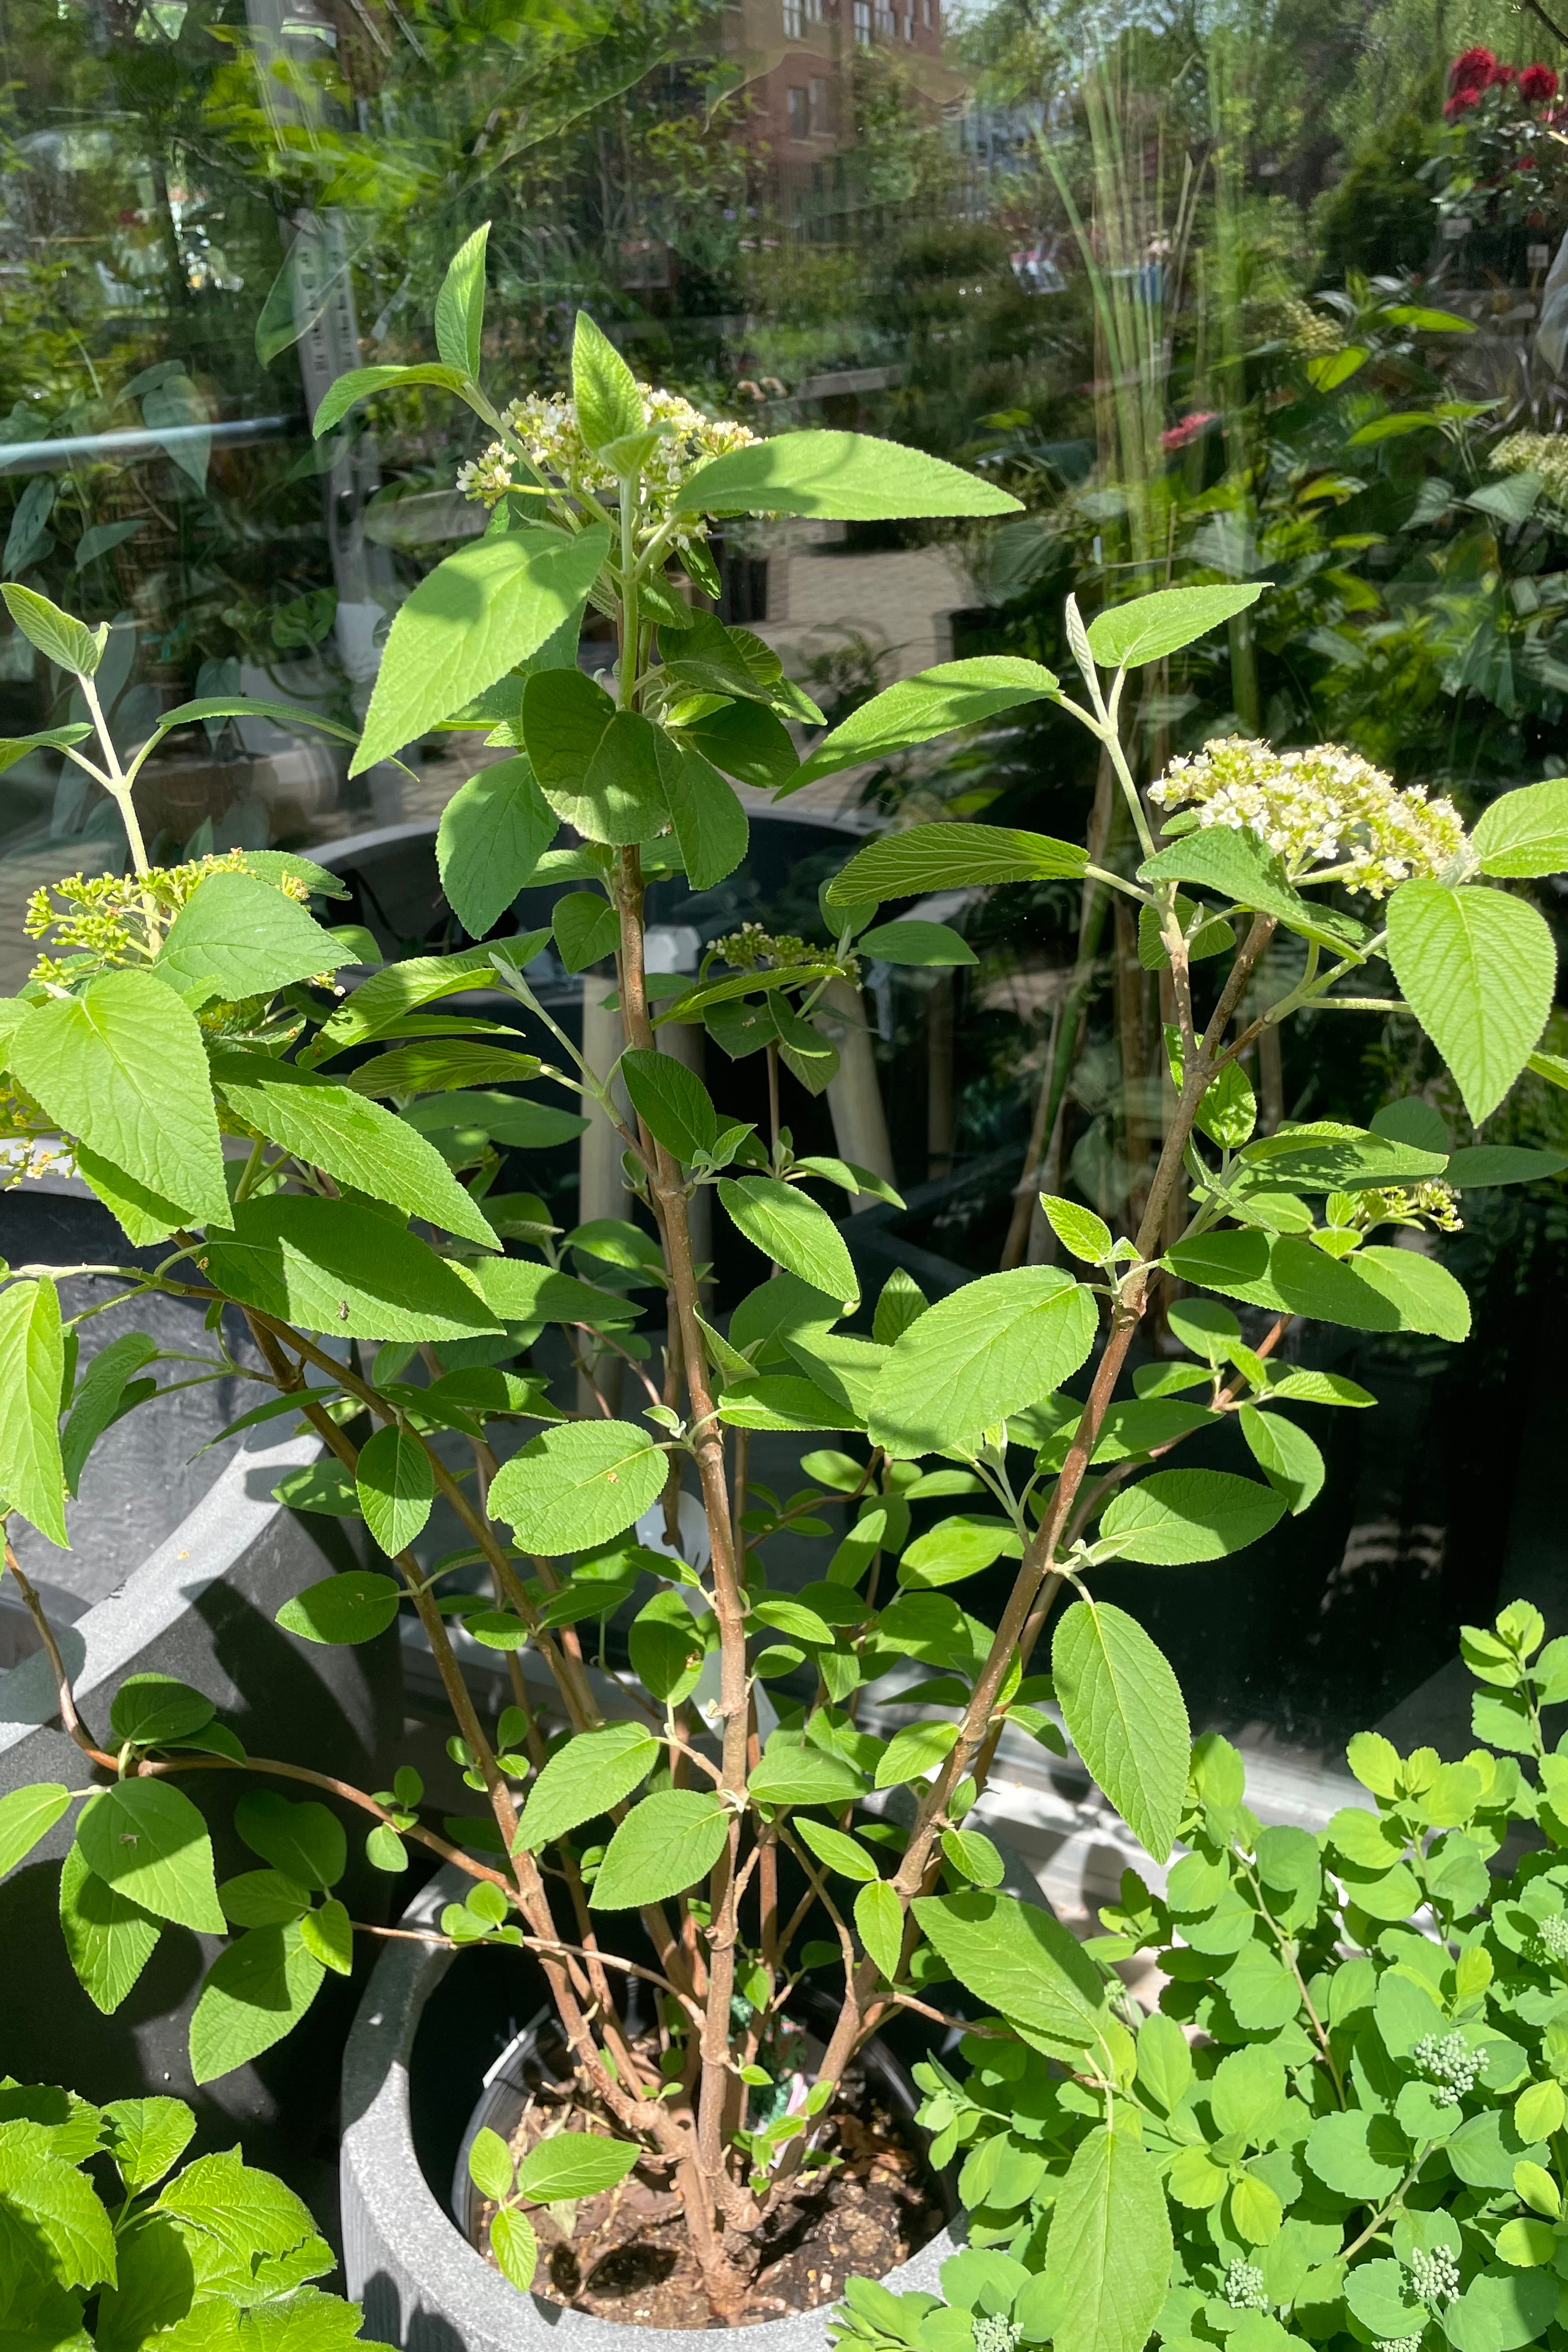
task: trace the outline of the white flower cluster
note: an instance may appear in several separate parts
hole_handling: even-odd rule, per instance
[[[1380,2352],[1420,2352],[1421,2337],[1416,2336],[1389,2339],[1383,2339],[1380,2345]]]
[[[1456,2031],[1440,2038],[1430,2035],[1422,2038],[1412,2053],[1415,2063],[1429,2079],[1439,2085],[1437,2095],[1439,2105],[1458,2105],[1461,2097],[1470,2091],[1484,2062],[1485,2053],[1469,2045],[1462,2034]]]
[[[1300,877],[1315,864],[1343,865],[1345,887],[1377,898],[1411,876],[1439,877],[1463,847],[1466,835],[1458,812],[1445,796],[1429,800],[1423,786],[1397,789],[1389,776],[1352,751],[1331,744],[1306,751],[1278,751],[1263,740],[1233,737],[1209,742],[1196,755],[1177,757],[1149,795],[1163,809],[1194,803],[1201,825],[1251,829],[1281,856],[1290,875]]]
[[[1448,2247],[1439,2246],[1429,2252],[1420,2248],[1413,2249],[1409,2263],[1412,2283],[1418,2298],[1428,2303],[1449,2300],[1458,2295],[1460,2284],[1457,2255]]]
[[[710,418],[679,395],[638,383],[647,425],[668,426],[642,468],[657,522],[664,519],[682,481],[698,463],[753,443],[759,437],[740,423]],[[615,494],[617,477],[587,446],[578,425],[574,402],[531,394],[512,403],[502,417],[541,476],[568,495],[582,490]],[[519,478],[517,457],[499,440],[458,471],[457,487],[464,495],[492,507]]]
[[[1020,2326],[1001,2314],[982,2314],[975,2315],[973,2323],[973,2334],[976,2352],[1015,2352],[1021,2335]]]
[[[1551,1960],[1558,1962],[1568,1960],[1568,1916],[1556,1915],[1546,1917],[1540,1924],[1537,1939]]]
[[[1568,506],[1568,436],[1521,432],[1506,436],[1492,448],[1489,462],[1494,470],[1510,473],[1532,472],[1539,476],[1551,497],[1561,506]]]
[[[1227,2263],[1224,2275],[1224,2290],[1227,2302],[1232,2308],[1246,2310],[1267,2310],[1269,2301],[1262,2271],[1256,2265],[1241,2258],[1235,2258]]]

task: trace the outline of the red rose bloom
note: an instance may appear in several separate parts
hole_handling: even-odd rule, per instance
[[[1444,118],[1451,120],[1479,104],[1480,90],[1474,87],[1464,87],[1456,90],[1445,103],[1443,109]]]
[[[1517,68],[1509,64],[1497,64],[1489,78],[1489,85],[1507,86],[1513,83],[1517,77]]]
[[[1449,73],[1450,87],[1456,95],[1465,91],[1477,92],[1495,77],[1498,62],[1494,53],[1482,47],[1474,47],[1462,53],[1453,63]]]
[[[1531,104],[1548,102],[1558,95],[1559,77],[1553,69],[1542,63],[1537,62],[1530,65],[1520,74],[1518,84],[1520,94]]]

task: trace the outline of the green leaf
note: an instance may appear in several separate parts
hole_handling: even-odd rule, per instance
[[[1306,2162],[1316,2177],[1335,2192],[1354,2200],[1383,2201],[1398,2187],[1409,2162],[1408,2143],[1391,2116],[1373,2111],[1353,2110],[1320,2116],[1311,2128],[1304,2147]]]
[[[217,1052],[211,1060],[218,1090],[232,1111],[275,1144],[343,1184],[487,1246],[496,1246],[495,1234],[479,1206],[454,1177],[438,1150],[404,1119],[348,1086],[257,1055]]]
[[[454,1150],[465,1136],[481,1136],[527,1150],[545,1150],[582,1133],[588,1123],[584,1118],[511,1094],[461,1088],[406,1105],[401,1115],[405,1123],[423,1133],[453,1139]]]
[[[108,640],[107,624],[97,633],[67,614],[37,591],[7,582],[0,585],[0,594],[20,633],[58,667],[89,677],[96,672]]]
[[[287,1877],[315,1892],[325,1893],[340,1881],[347,1865],[347,1838],[341,1823],[326,1806],[313,1800],[290,1801],[273,1790],[253,1789],[241,1797],[236,1808],[234,1826],[249,1847]]]
[[[349,1201],[277,1194],[245,1202],[233,1213],[234,1233],[209,1241],[203,1254],[209,1280],[228,1297],[299,1327],[343,1338],[437,1342],[499,1332],[500,1322],[477,1288],[483,1267],[501,1262],[479,1260],[473,1284],[397,1222]]]
[[[62,728],[42,730],[30,735],[0,739],[0,773],[4,772],[33,751],[39,749],[58,749],[78,744],[93,733],[92,726],[83,723],[76,723]]]
[[[1137,868],[1139,879],[1145,882],[1181,881],[1205,887],[1239,907],[1271,914],[1292,931],[1339,951],[1363,944],[1367,937],[1362,926],[1304,898],[1287,879],[1281,859],[1249,833],[1216,825],[1195,831],[1172,843]]]
[[[1037,663],[1015,656],[993,656],[945,663],[900,681],[874,696],[821,740],[786,785],[788,791],[852,765],[883,760],[957,728],[980,722],[1005,709],[1058,695],[1059,680]]]
[[[1100,2038],[1104,2012],[1104,1993],[1098,1970],[1074,1937],[1050,1914],[1004,1893],[977,1890],[916,1899],[912,1906],[923,1932],[957,1979],[985,2005],[1072,2049],[1090,2046]]]
[[[1359,1276],[1396,1307],[1404,1328],[1423,1332],[1457,1343],[1468,1337],[1471,1320],[1469,1302],[1462,1287],[1445,1266],[1415,1251],[1373,1244],[1357,1252],[1354,1265]]]
[[[924,1777],[937,1769],[958,1741],[959,1727],[951,1721],[931,1720],[906,1726],[892,1737],[877,1764],[875,1784],[879,1789],[898,1786]]]
[[[334,1457],[326,1457],[301,1469],[285,1474],[272,1488],[273,1497],[291,1510],[349,1517],[359,1516],[358,1494],[351,1473]],[[298,1397],[291,1401],[296,1411],[299,1407]]]
[[[879,1297],[873,1318],[873,1339],[879,1344],[893,1346],[921,1315],[928,1311],[929,1303],[915,1278],[903,1268],[896,1266],[889,1276]]]
[[[879,1878],[861,1887],[854,1903],[855,1928],[867,1952],[889,1984],[895,1982],[900,1972],[903,1929],[903,1908],[891,1885]]]
[[[9,1506],[22,1512],[53,1544],[68,1548],[64,1506],[65,1470],[58,1426],[64,1377],[64,1345],[58,1295],[52,1280],[16,1281],[0,1292],[0,1495]]]
[[[1079,2143],[1052,2210],[1046,2255],[1046,2283],[1060,2311],[1053,2338],[1057,2352],[1141,2352],[1164,2300],[1173,2254],[1171,2225],[1158,2171],[1138,2138],[1130,2133],[1097,2126]]]
[[[400,1424],[380,1427],[360,1450],[356,1468],[357,1496],[372,1537],[388,1556],[395,1557],[413,1544],[427,1522],[435,1497],[435,1478],[429,1454],[418,1437]]]
[[[585,311],[576,313],[572,356],[573,390],[577,421],[587,446],[597,453],[607,444],[641,432],[647,422],[646,407],[631,371],[619,352]]]
[[[434,362],[415,365],[385,364],[353,370],[338,378],[321,400],[314,416],[313,436],[319,441],[359,401],[392,387],[433,386],[453,392],[461,391],[468,371]]]
[[[639,1047],[624,1052],[618,1067],[633,1108],[658,1142],[684,1166],[690,1166],[700,1154],[712,1151],[720,1131],[719,1118],[702,1079],[670,1055]]]
[[[759,1801],[772,1806],[803,1804],[839,1806],[854,1801],[866,1791],[864,1775],[845,1759],[783,1729],[771,1735],[761,1759],[748,1776],[749,1792]]]
[[[870,1426],[871,1439],[899,1457],[971,1444],[1007,1417],[1058,1389],[1085,1360],[1093,1343],[1097,1314],[1091,1295],[1058,1268],[1029,1267],[982,1277],[930,1307],[897,1341],[882,1372]]]
[[[590,1890],[591,1907],[601,1910],[639,1908],[687,1891],[707,1876],[727,1843],[731,1816],[714,1790],[674,1789],[647,1797],[632,1809],[616,1831]]]
[[[679,511],[689,513],[762,512],[848,520],[996,515],[1020,512],[1019,502],[997,487],[922,452],[874,437],[851,433],[812,429],[793,432],[710,458],[689,476],[680,491]]]
[[[847,908],[971,885],[1081,877],[1089,862],[1086,849],[1041,835],[989,825],[951,823],[918,824],[883,836],[863,847],[826,886],[825,897],[831,907]]]
[[[118,2008],[133,1987],[160,1939],[161,1923],[129,1896],[112,1887],[90,1870],[79,1844],[72,1846],[62,1863],[59,1891],[59,1913],[62,1936],[74,1972],[94,2005],[106,2016]]]
[[[219,1135],[202,1036],[194,1016],[172,988],[150,971],[124,970],[107,972],[89,982],[79,997],[56,999],[39,1008],[14,1033],[9,1068],[66,1136],[78,1139],[137,1183],[206,1223],[227,1224],[229,1213]]]
[[[1487,807],[1473,831],[1472,841],[1484,874],[1506,877],[1537,877],[1568,870],[1568,778],[1557,778],[1504,793]]]
[[[162,1747],[181,1739],[211,1722],[216,1713],[214,1703],[201,1693],[174,1678],[154,1671],[129,1676],[119,1687],[110,1708],[110,1727],[116,1742]]]
[[[477,1287],[496,1314],[509,1323],[557,1322],[567,1324],[585,1323],[598,1328],[614,1328],[635,1320],[640,1310],[623,1293],[613,1293],[560,1273],[536,1261],[489,1258],[477,1262],[471,1269]]]
[[[320,1063],[350,1048],[395,1031],[411,1013],[447,995],[493,988],[495,976],[491,948],[479,945],[451,954],[408,959],[391,965],[363,982],[323,1025],[310,1058]],[[512,957],[527,962],[548,936],[541,931],[506,943]]]
[[[793,1823],[794,1832],[826,1868],[855,1882],[866,1885],[879,1877],[878,1866],[859,1843],[847,1832],[803,1814]]]
[[[670,822],[660,767],[658,730],[640,713],[619,709],[603,688],[574,667],[533,673],[524,687],[521,720],[524,741],[541,790],[553,810],[587,840],[625,845],[650,839]]]
[[[215,998],[231,1002],[268,994],[280,988],[331,971],[354,960],[294,898],[247,873],[222,871],[203,880],[180,909],[163,943],[153,970],[195,1011]]]
[[[183,2099],[156,2095],[123,2099],[108,2104],[101,2112],[110,2127],[109,2150],[125,2187],[133,2193],[152,2186],[168,2173],[188,2145],[196,2128],[195,2116]]]
[[[555,1556],[605,1543],[631,1525],[658,1500],[668,1474],[667,1457],[645,1432],[622,1421],[565,1423],[545,1432],[503,1463],[490,1488],[489,1513],[510,1526],[524,1550]]]
[[[1554,2313],[1561,2284],[1552,2272],[1538,2269],[1521,2270],[1489,2267],[1472,2279],[1462,2295],[1442,2313],[1442,2328],[1455,2352],[1521,2352],[1521,2347],[1542,2341]]]
[[[573,2200],[606,2191],[625,2179],[642,2157],[639,2146],[587,2132],[566,2130],[535,2143],[518,2165],[516,2183],[520,2194],[543,2203]]]
[[[191,2019],[189,2052],[193,2078],[198,2085],[210,2082],[247,2063],[280,2041],[306,2013],[324,1978],[323,1963],[306,1947],[299,1920],[286,1925],[250,1930],[224,1949],[209,1969]]]
[[[18,1865],[63,1815],[72,1801],[70,1790],[60,1784],[42,1783],[26,1786],[0,1798],[0,1879]]]
[[[682,864],[694,891],[710,889],[728,877],[745,858],[750,840],[748,818],[731,785],[699,748],[660,733],[656,751],[662,785]]]
[[[942,1832],[941,1842],[943,1854],[950,1866],[977,1887],[989,1890],[1002,1885],[1007,1866],[995,1844],[980,1832],[949,1829]]]
[[[1005,1520],[958,1515],[939,1522],[905,1547],[900,1570],[900,1583],[929,1589],[962,1580],[990,1567],[1001,1557],[1022,1558],[1022,1537]]]
[[[0,2217],[26,2216],[25,2265],[45,2267],[60,2285],[88,2287],[115,2279],[116,2244],[110,2220],[89,2180],[73,2166],[39,2146],[35,2128],[21,2119],[0,2127]],[[45,2352],[37,2336],[19,2337],[5,2326],[6,2352]],[[7,2292],[17,2284],[14,2263],[7,2263],[0,2289]],[[17,2245],[14,2225],[4,2232],[8,2252]],[[52,2347],[61,2340],[51,2331],[47,2341]]]
[[[619,941],[619,922],[615,908],[600,892],[568,892],[556,900],[552,916],[552,929],[563,961],[569,971],[577,972],[614,954]]]
[[[1109,1227],[1094,1212],[1064,1197],[1041,1194],[1039,1203],[1056,1237],[1079,1261],[1098,1265],[1110,1258],[1114,1241]]]
[[[353,1968],[353,1931],[348,1911],[340,1900],[332,1898],[304,1913],[299,1923],[304,1948],[326,1968],[342,1976],[351,1975]]]
[[[1268,582],[1232,586],[1198,586],[1158,592],[1102,611],[1088,626],[1089,649],[1100,667],[1140,667],[1191,645],[1257,602]]]
[[[444,561],[417,585],[398,611],[388,636],[351,774],[360,773],[455,714],[580,614],[588,591],[608,552],[608,533],[595,523],[574,537],[550,528],[528,526],[481,538]],[[576,670],[542,675],[579,677]]]
[[[372,1570],[354,1569],[321,1580],[283,1604],[276,1613],[276,1622],[287,1632],[322,1645],[352,1645],[372,1640],[386,1631],[396,1619],[402,1587],[393,1579]]]
[[[1261,1538],[1278,1521],[1286,1508],[1284,1497],[1268,1486],[1230,1474],[1201,1470],[1159,1472],[1114,1496],[1100,1519],[1100,1539],[1116,1543],[1118,1558],[1161,1566],[1184,1564],[1226,1556]]]
[[[798,1188],[766,1177],[750,1177],[740,1180],[721,1179],[716,1188],[722,1204],[735,1228],[765,1255],[803,1282],[842,1304],[847,1311],[858,1302],[858,1284],[845,1240],[826,1213]]]
[[[1224,1231],[1174,1244],[1166,1254],[1166,1264],[1183,1279],[1243,1302],[1366,1330],[1419,1329],[1439,1337],[1463,1339],[1469,1328],[1469,1307],[1462,1288],[1446,1268],[1415,1252],[1364,1245],[1352,1260],[1335,1260],[1311,1244],[1290,1236],[1269,1236],[1256,1231]]]
[[[468,2149],[468,2167],[470,2179],[485,2196],[498,2201],[510,2195],[513,2188],[514,2164],[508,2143],[497,2133],[487,2126],[476,2133]]]
[[[1243,1439],[1272,1486],[1283,1496],[1292,1516],[1300,1516],[1322,1488],[1326,1472],[1322,1455],[1311,1438],[1283,1415],[1274,1412],[1261,1412],[1249,1404],[1241,1406],[1238,1416]]]
[[[1568,1166],[1568,1156],[1555,1150],[1506,1146],[1471,1146],[1452,1153],[1444,1171],[1446,1180],[1462,1191],[1539,1181],[1559,1174]]]
[[[679,1592],[667,1591],[658,1593],[638,1612],[628,1631],[628,1648],[632,1670],[647,1691],[662,1704],[670,1706],[690,1693],[700,1677],[706,1654],[706,1625],[712,1622],[695,1617]]]
[[[73,1496],[77,1493],[81,1472],[96,1441],[119,1415],[130,1381],[142,1368],[159,1355],[158,1344],[144,1332],[132,1331],[123,1333],[95,1355],[79,1380],[59,1444],[66,1484]],[[4,1404],[0,1402],[0,1423],[3,1427]]]
[[[550,1758],[532,1784],[519,1823],[516,1847],[534,1852],[584,1822],[608,1811],[639,1786],[660,1759],[659,1744],[644,1726],[627,1721],[609,1724],[572,1738]]]
[[[296,730],[307,728],[347,743],[358,743],[358,733],[313,711],[268,699],[237,695],[200,698],[162,713],[155,730],[160,738],[178,727],[238,716],[262,717]],[[245,851],[246,869],[271,882],[285,873],[308,882],[313,893],[341,898],[350,895],[339,877],[294,853],[268,850]]]
[[[540,1075],[538,1057],[485,1041],[437,1038],[400,1045],[372,1058],[346,1076],[350,1089],[368,1097],[456,1091],[499,1082],[525,1082]]]
[[[921,967],[949,967],[978,964],[979,959],[962,935],[944,923],[905,918],[873,928],[861,935],[856,942],[856,952],[896,964]]]
[[[437,352],[446,366],[477,379],[481,362],[485,292],[486,252],[490,224],[486,222],[471,234],[457,252],[449,265],[436,302],[434,322]]]
[[[510,2209],[493,2214],[489,2227],[489,2244],[500,2271],[512,2285],[524,2294],[531,2288],[537,2264],[537,2240],[531,2225],[524,2214]]]
[[[202,1933],[223,1934],[226,1924],[216,1894],[211,1843],[204,1819],[191,1801],[165,1780],[137,1778],[122,1780],[87,1801],[78,1826],[78,1843],[90,1871],[152,1914]]]
[[[1472,1120],[1479,1125],[1501,1101],[1534,1049],[1552,1009],[1556,971],[1555,947],[1547,922],[1532,906],[1504,892],[1477,887],[1452,888],[1434,881],[1415,878],[1401,885],[1387,902],[1388,956],[1403,996],[1448,1066]]]
[[[559,819],[538,788],[530,761],[521,754],[480,769],[463,784],[441,813],[437,845],[438,872],[448,903],[472,938],[480,939],[491,929],[528,881],[559,829]]]
[[[278,1870],[263,1869],[246,1871],[219,1884],[219,1896],[226,1917],[233,1927],[248,1927],[281,1925],[302,1916],[310,1906],[310,1892]]]
[[[1087,1599],[1076,1601],[1058,1622],[1052,1643],[1052,1675],[1067,1730],[1098,1784],[1155,1861],[1167,1859],[1183,1810],[1192,1736],[1179,1685],[1166,1658],[1134,1619],[1111,1605]]]

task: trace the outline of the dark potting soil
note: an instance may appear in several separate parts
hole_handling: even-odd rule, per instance
[[[878,2279],[911,2257],[943,2224],[946,2213],[928,2165],[905,2127],[868,2084],[852,2074],[846,2081],[845,2105],[823,2143],[839,2161],[771,2214],[750,2249],[754,2266],[752,2294],[738,2315],[714,2315],[689,2243],[682,2200],[668,2186],[665,2168],[640,2164],[616,2189],[579,2201],[569,2235],[542,2209],[530,2211],[541,2244],[533,2293],[561,2305],[623,2326],[695,2329],[757,2325],[836,2301],[851,2274]],[[545,2084],[530,2099],[509,2140],[514,2160],[562,2123],[573,2106],[572,2086]],[[489,2258],[489,2230],[494,2206],[484,2200],[479,2244]],[[571,2128],[603,2130],[596,2119],[578,2114]],[[746,2250],[732,2241],[731,2251],[743,2263]]]

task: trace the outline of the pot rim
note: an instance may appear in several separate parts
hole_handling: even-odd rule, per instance
[[[447,2352],[511,2352],[543,2330],[576,2352],[691,2352],[696,2335],[734,2334],[748,2352],[822,2352],[831,2304],[736,2330],[664,2329],[605,2320],[515,2289],[469,2242],[444,2210],[418,2163],[409,2104],[412,2048],[426,2003],[458,1955],[453,1949],[421,1941],[390,1942],[375,1966],[346,2047],[343,2075],[342,2176],[345,2267],[351,2296],[368,2299],[366,2325],[379,2334],[394,2327],[399,2343],[440,2345]],[[961,2216],[880,2282],[892,2290],[937,2292],[940,2265],[963,2243]],[[404,1913],[404,1924],[423,1928],[464,1891],[468,1875],[450,1864],[434,1876]],[[401,2285],[416,2301],[390,2315],[380,2305]],[[393,2250],[402,2279],[392,2279],[385,2269],[386,2250]]]

